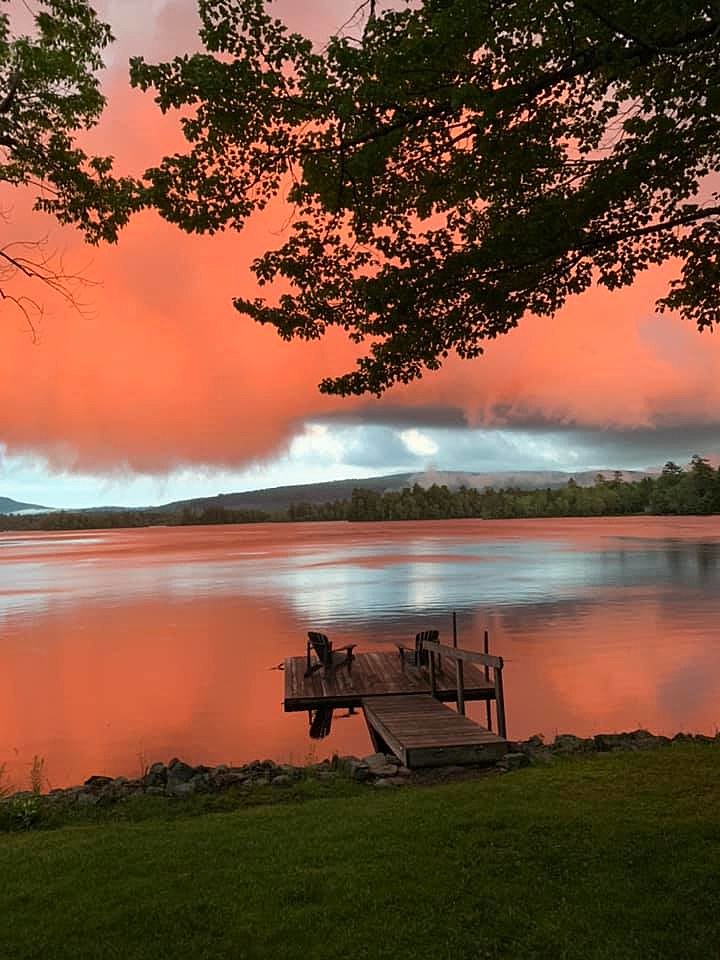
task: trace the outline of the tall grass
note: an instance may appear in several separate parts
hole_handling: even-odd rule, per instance
[[[6,778],[6,766],[4,763],[0,765],[0,799],[9,795],[13,792],[13,787]]]
[[[49,785],[45,771],[45,759],[37,755],[34,755],[30,768],[29,778],[30,788],[33,794],[38,795],[42,793],[45,785]]]

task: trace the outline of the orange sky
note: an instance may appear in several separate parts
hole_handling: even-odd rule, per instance
[[[0,439],[9,453],[29,452],[47,457],[52,465],[101,472],[120,467],[156,474],[188,463],[239,467],[280,454],[306,420],[357,408],[367,401],[322,398],[315,387],[322,375],[348,369],[353,351],[338,335],[317,344],[287,343],[236,313],[230,298],[253,293],[250,260],[277,240],[285,212],[279,207],[253,222],[243,234],[208,238],[189,237],[150,214],[139,216],[124,233],[118,247],[88,250],[73,233],[23,209],[23,198],[6,194],[4,204],[14,206],[6,232],[23,239],[49,233],[51,246],[64,252],[66,263],[99,284],[82,292],[87,308],[79,315],[50,298],[34,345],[21,317],[5,309],[0,356]],[[489,345],[487,355],[474,362],[451,361],[442,372],[408,388],[393,390],[384,402],[419,407],[460,407],[472,426],[538,416],[550,423],[606,428],[652,426],[658,423],[715,421],[720,399],[720,339],[699,334],[675,317],[652,320],[652,305],[673,270],[646,275],[633,289],[617,294],[597,290],[575,300],[553,320],[526,320],[518,331]],[[161,118],[149,98],[128,89],[123,62],[131,51],[160,57],[186,48],[194,40],[194,0],[142,3],[135,0],[107,0],[101,7],[119,35],[106,85],[112,106],[93,140],[96,148],[117,155],[119,170],[138,172],[177,142],[173,121]],[[279,3],[317,33],[342,23],[346,2]]]

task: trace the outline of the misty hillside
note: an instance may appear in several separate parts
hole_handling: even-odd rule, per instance
[[[48,508],[39,505],[20,502],[10,498],[4,497],[0,497],[0,514],[13,514],[25,512],[45,512]]]
[[[381,492],[395,491],[418,483],[423,487],[436,483],[455,490],[462,486],[484,489],[488,487],[521,489],[525,490],[562,487],[572,478],[581,486],[591,486],[600,472],[609,479],[613,476],[613,470],[573,472],[556,471],[513,471],[478,473],[455,471],[431,471],[420,473],[407,473],[360,479],[350,479],[309,484],[293,485],[172,502],[156,508],[170,512],[180,511],[186,508],[195,511],[219,507],[227,509],[260,510],[270,512],[288,509],[291,504],[304,503],[320,504],[350,498],[354,488],[372,489]],[[621,471],[624,481],[638,480],[653,474],[640,471]]]

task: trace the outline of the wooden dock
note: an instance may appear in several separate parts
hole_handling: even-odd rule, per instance
[[[350,666],[331,671],[316,671],[310,677],[305,677],[306,657],[286,658],[284,665],[285,690],[284,707],[285,712],[312,710],[326,707],[339,708],[360,707],[371,697],[400,696],[423,694],[430,691],[429,669],[402,664],[398,652],[380,652],[356,654]],[[490,700],[495,698],[495,685],[475,666],[468,664],[464,672],[464,700]],[[457,700],[456,672],[440,668],[436,674],[436,698],[444,703]]]
[[[479,764],[495,762],[507,753],[507,741],[441,703],[428,693],[415,695],[376,697],[364,701],[363,709],[375,750],[383,752],[391,751],[409,768],[440,766],[453,764]]]
[[[422,666],[395,653],[382,651],[358,654],[336,666],[314,669],[307,676],[308,657],[291,657],[284,661],[285,691],[284,710],[309,712],[311,736],[322,737],[329,733],[333,709],[362,707],[372,742],[377,751],[394,753],[407,767],[492,763],[505,754],[507,746],[501,658],[442,644],[418,634],[422,641]],[[486,701],[488,726],[484,727],[465,716],[465,703],[474,700]],[[491,731],[491,704],[494,700],[498,734]],[[443,704],[452,701],[456,703],[457,713]]]

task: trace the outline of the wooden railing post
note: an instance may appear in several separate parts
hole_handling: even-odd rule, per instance
[[[456,660],[456,695],[457,709],[458,713],[464,716],[466,711],[465,710],[464,683],[464,673],[463,662],[460,660]]]
[[[491,704],[488,699],[486,702],[486,709],[487,727],[489,731],[492,731],[492,721]],[[489,655],[489,635],[487,629],[484,632],[484,654]],[[490,676],[490,667],[486,664],[484,668],[485,679],[489,682]]]
[[[433,651],[429,651],[429,670],[431,693],[434,697],[436,694],[436,684],[435,661],[435,654]]]
[[[506,738],[506,723],[502,671],[503,667],[502,658],[500,658],[500,665],[494,668],[496,709],[498,732],[502,738]]]

